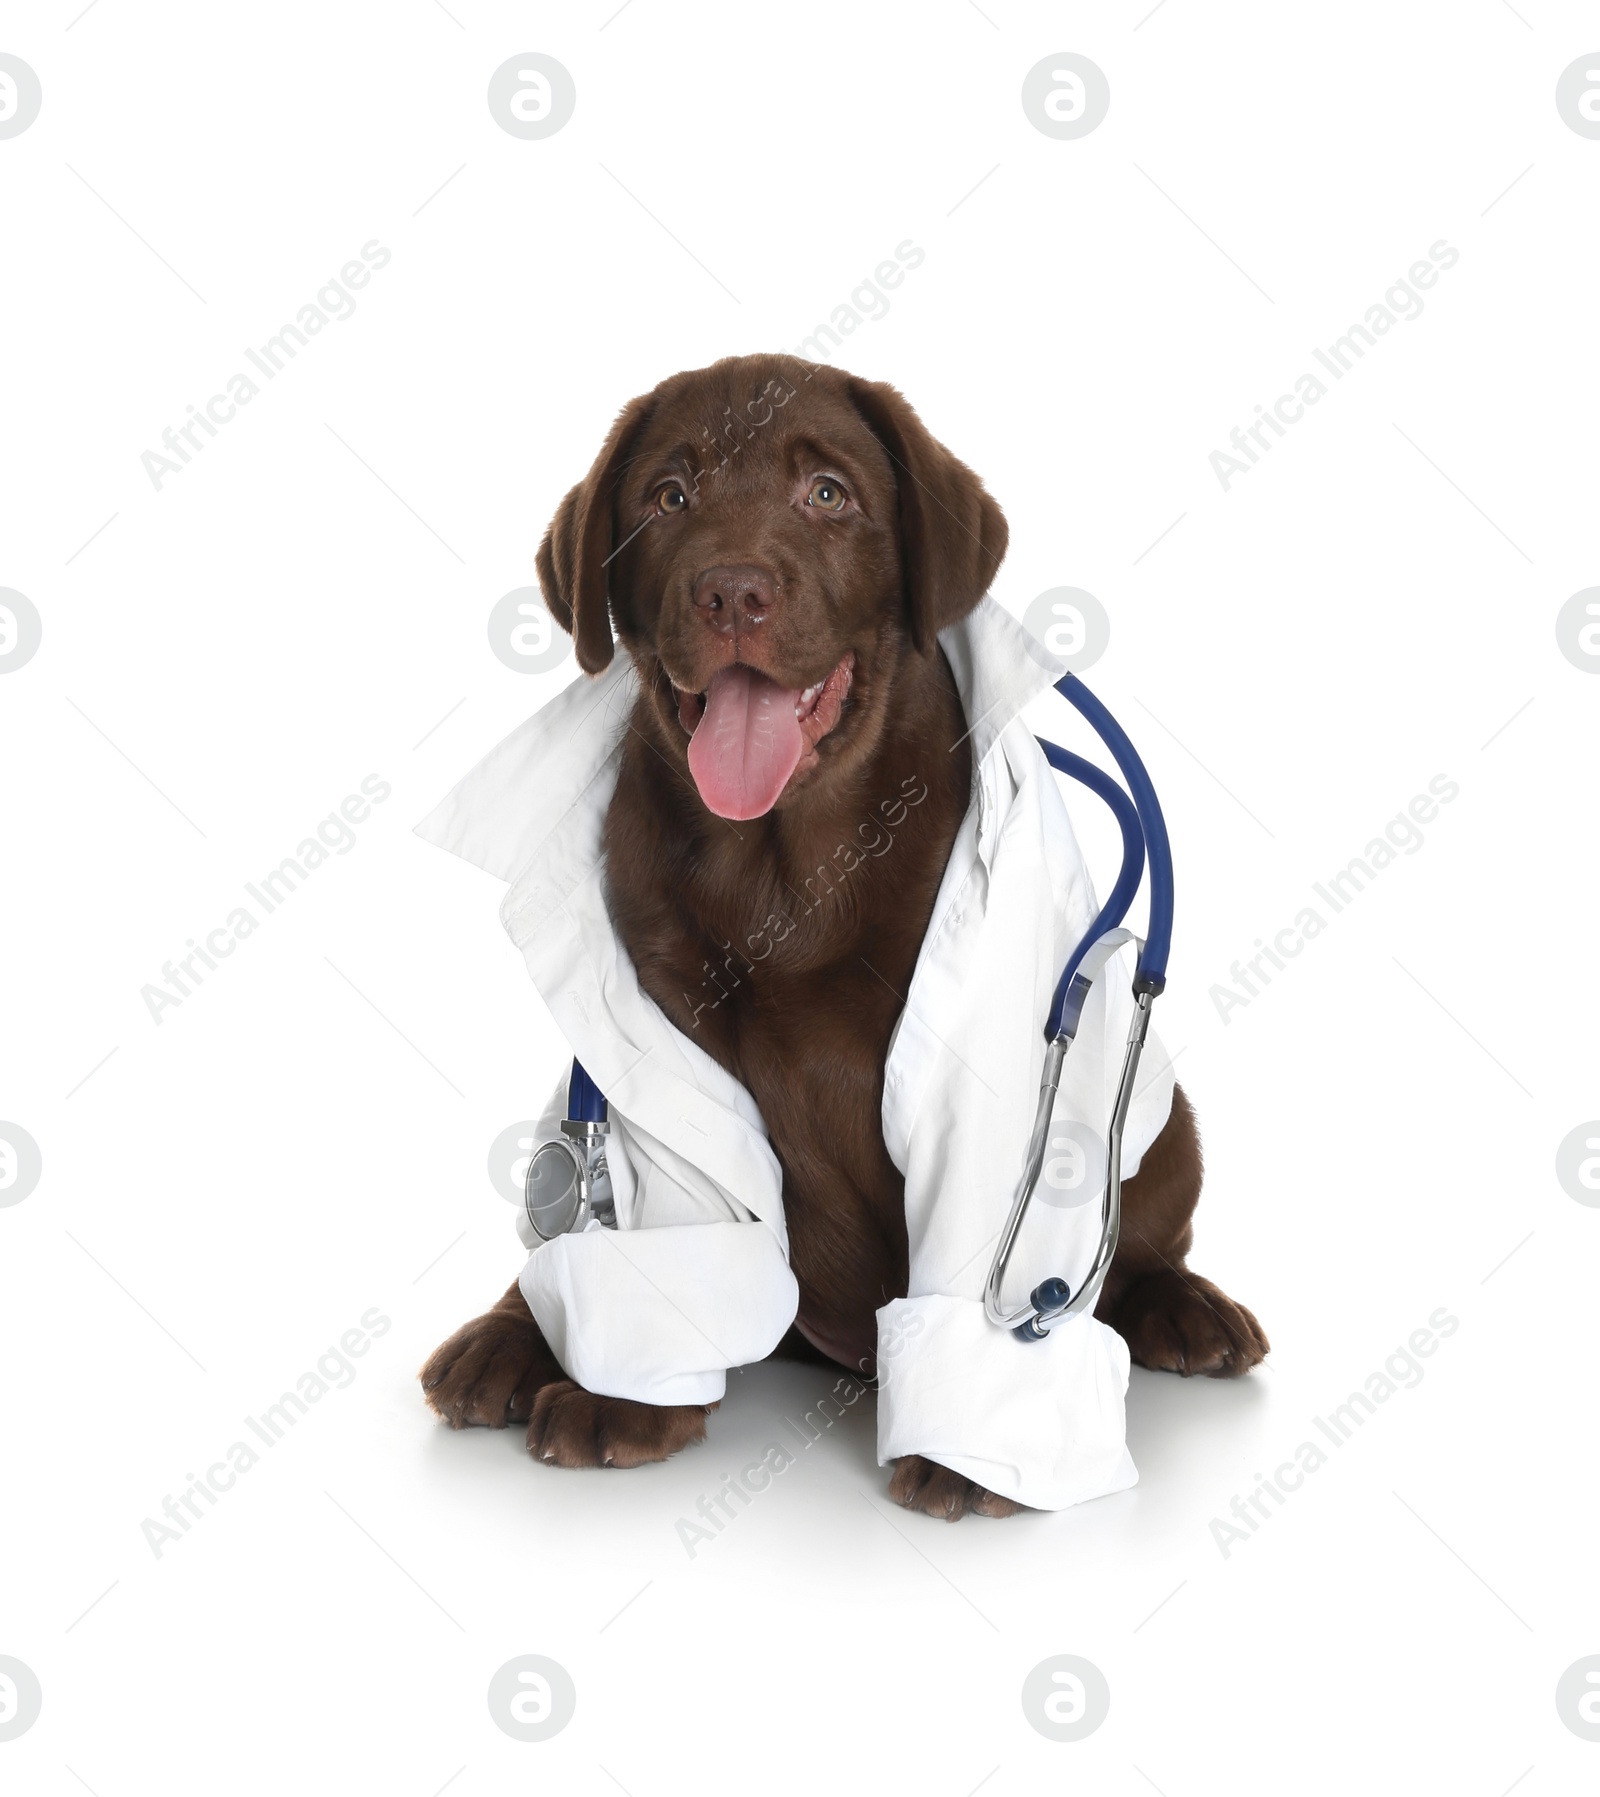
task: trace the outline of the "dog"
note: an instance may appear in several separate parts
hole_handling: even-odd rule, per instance
[[[961,700],[937,637],[984,598],[1008,547],[1005,517],[976,474],[938,442],[895,388],[781,355],[757,355],[677,375],[624,407],[587,476],[563,498],[536,555],[540,591],[588,675],[608,667],[619,641],[638,673],[637,698],[605,827],[606,906],[646,994],[754,1096],[781,1169],[790,1263],[800,1294],[795,1324],[775,1352],[873,1375],[878,1307],[908,1291],[903,1179],[887,1152],[880,1122],[886,1056],[955,836],[971,801],[974,772]],[[1190,1375],[1239,1376],[1263,1359],[1269,1343],[1252,1313],[1185,1265],[1203,1176],[1199,1135],[1189,1099],[1176,1087],[1169,1117],[1123,1190],[1122,1235],[1096,1309],[1142,1366]],[[530,1453],[561,1466],[635,1465],[662,1459],[705,1437],[705,1406],[658,1406],[591,1393],[566,1376],[517,1286],[438,1348],[419,1375],[429,1406],[452,1427],[526,1425]],[[847,895],[775,945],[761,971],[707,1011],[693,1004],[708,960],[774,910],[906,765],[929,768],[927,793],[899,835],[893,865],[868,860]],[[936,1516],[1007,1515],[1022,1507],[917,1454],[894,1461],[889,1492],[901,1505]],[[777,722],[740,755],[718,747],[766,706]]]

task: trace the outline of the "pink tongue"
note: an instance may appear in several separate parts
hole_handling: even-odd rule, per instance
[[[716,815],[741,821],[757,817],[772,809],[803,754],[803,738],[795,713],[798,691],[783,688],[745,665],[735,663],[717,673],[706,694],[704,711],[688,747],[688,762],[703,802]]]

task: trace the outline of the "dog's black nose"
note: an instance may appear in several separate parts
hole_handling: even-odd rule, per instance
[[[706,568],[696,578],[693,589],[693,603],[708,625],[720,633],[762,623],[776,601],[777,589],[773,576],[766,570],[754,565],[725,565]]]

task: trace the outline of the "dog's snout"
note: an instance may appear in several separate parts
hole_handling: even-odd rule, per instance
[[[747,564],[713,566],[702,571],[695,580],[692,594],[694,606],[711,628],[725,632],[762,622],[776,602],[778,589],[772,574],[761,567]]]

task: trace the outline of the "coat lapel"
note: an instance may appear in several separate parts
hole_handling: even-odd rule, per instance
[[[939,635],[969,721],[974,775],[972,803],[958,830],[887,1059],[882,1108],[883,1135],[892,1160],[903,1169],[907,1163],[910,1133],[931,1081],[955,1035],[968,1035],[972,1023],[961,928],[970,905],[984,906],[999,830],[1018,780],[1001,737],[1025,706],[1068,672],[1064,664],[989,596],[968,617]]]
[[[786,1246],[780,1172],[756,1104],[746,1088],[672,1024],[642,988],[605,905],[603,831],[638,685],[632,664],[621,658],[599,676],[575,681],[489,753],[418,827],[415,833],[511,883],[500,913],[564,1039],[635,1133],[653,1139],[681,1183],[705,1180],[773,1228]]]

